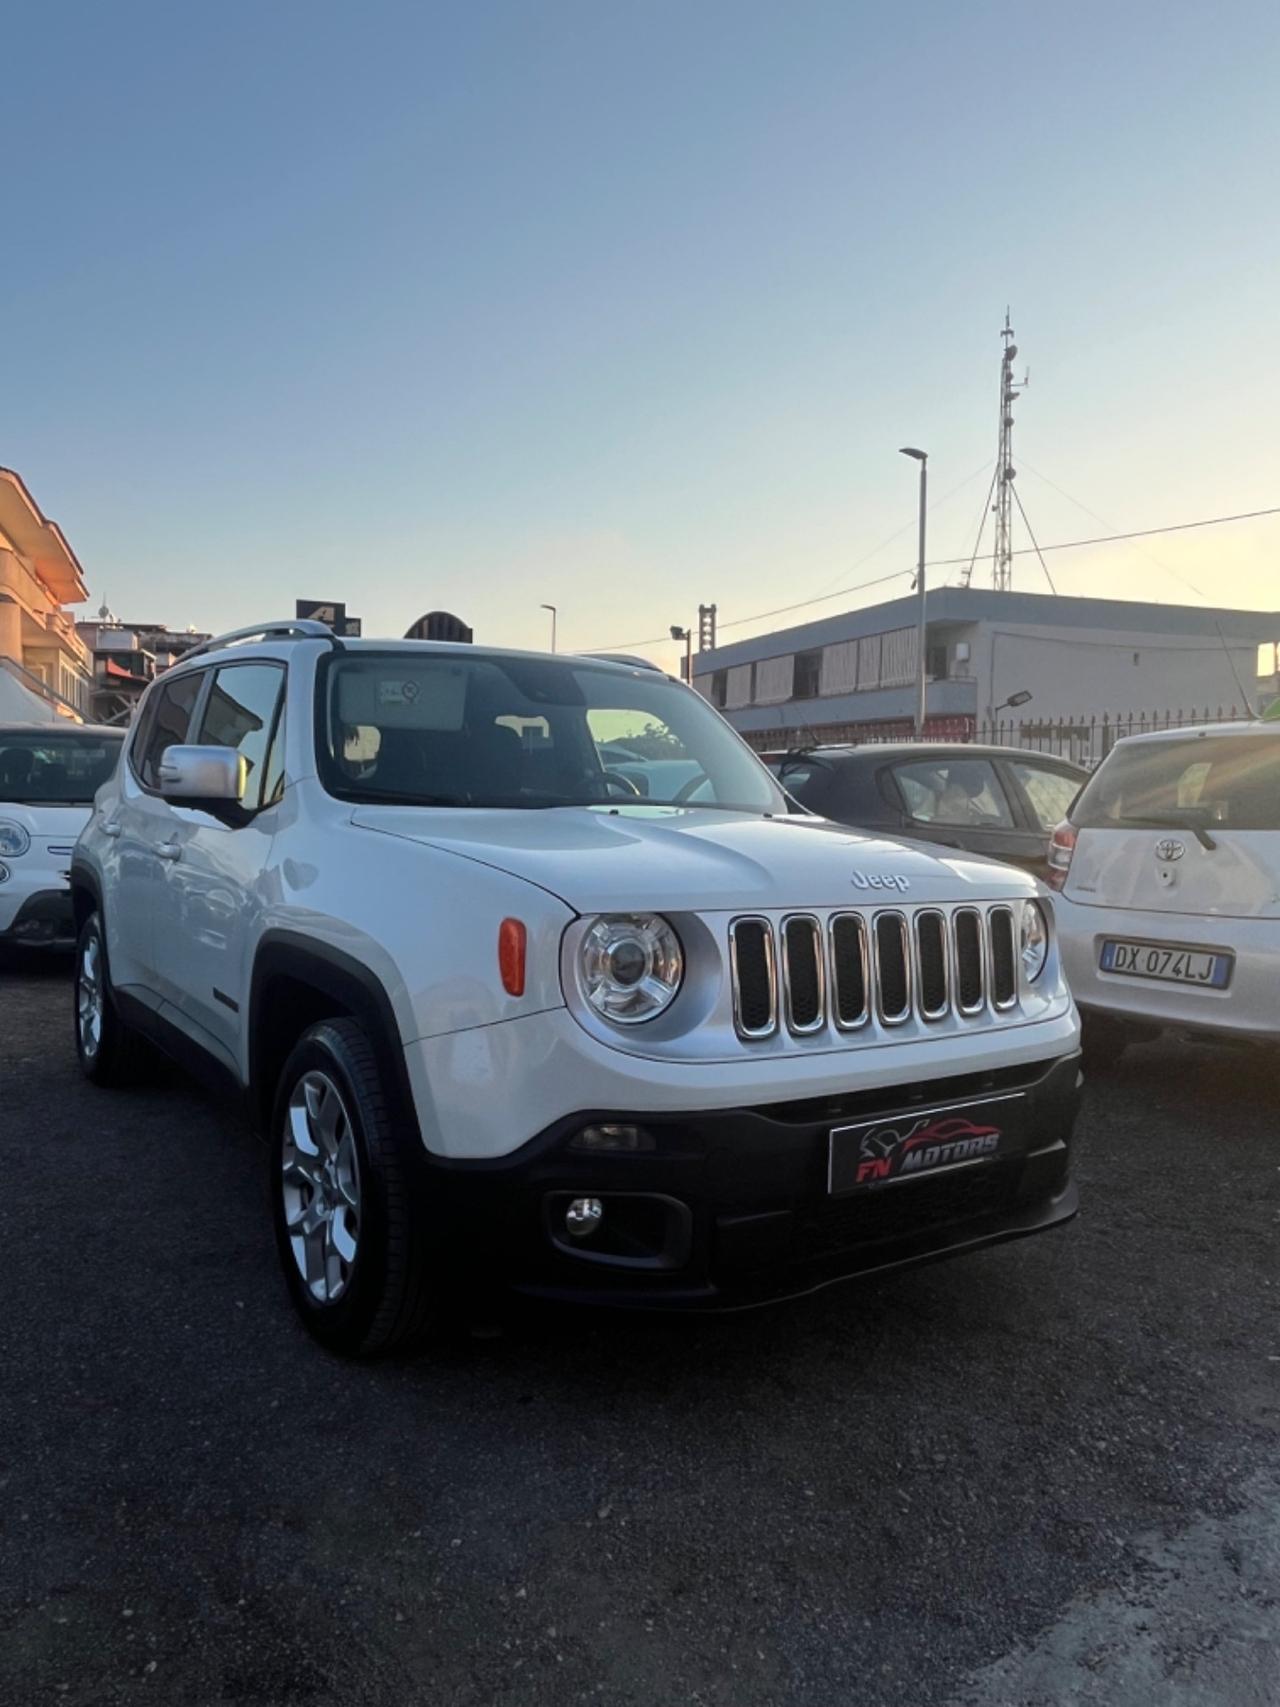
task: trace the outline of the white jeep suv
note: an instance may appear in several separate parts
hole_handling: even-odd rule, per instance
[[[228,637],[187,656],[149,690],[121,764],[77,846],[71,880],[79,918],[75,1036],[84,1073],[101,1084],[126,1076],[142,1036],[232,1082],[269,1138],[277,1238],[292,1297],[308,1328],[335,1350],[368,1354],[419,1338],[476,1287],[500,1283],[544,1296],[651,1307],[749,1303],[1042,1230],[1075,1214],[1068,1153],[1078,1094],[1078,1019],[1062,974],[1051,916],[1028,875],[979,859],[871,838],[796,811],[762,764],[699,694],[645,664],[420,642],[340,641],[318,624],[286,623]],[[611,742],[653,766],[647,792],[608,761]]]

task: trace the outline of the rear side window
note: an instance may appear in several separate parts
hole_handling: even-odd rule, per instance
[[[913,761],[896,766],[893,773],[910,816],[919,822],[972,827],[1012,828],[1012,818],[994,767],[986,760],[947,757],[925,761]]]
[[[221,667],[217,670],[201,718],[197,744],[229,747],[238,750],[247,761],[247,779],[244,806],[252,812],[270,803],[279,781],[278,768],[270,759],[276,715],[285,676],[283,668],[271,664],[247,663]]]
[[[835,778],[831,766],[820,762],[796,761],[789,764],[784,763],[776,773],[781,784],[795,799],[814,810],[825,810],[831,794]]]
[[[1080,788],[1080,780],[1044,766],[1022,761],[1011,761],[1011,769],[1023,791],[1041,829],[1051,831],[1065,818],[1074,799]]]
[[[1071,816],[1078,828],[1181,827],[1212,825],[1242,830],[1280,830],[1280,736],[1263,734],[1136,742],[1117,746],[1086,787]]]
[[[170,746],[183,744],[187,741],[191,718],[204,678],[204,672],[197,671],[182,675],[162,684],[157,690],[153,709],[149,713],[141,739],[141,749],[135,760],[135,769],[146,788],[157,789],[159,785],[159,763]]]

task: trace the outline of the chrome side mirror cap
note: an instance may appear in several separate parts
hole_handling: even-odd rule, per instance
[[[242,804],[247,786],[247,763],[243,755],[234,748],[220,746],[174,745],[164,753],[158,767],[159,791],[165,801],[218,813]]]

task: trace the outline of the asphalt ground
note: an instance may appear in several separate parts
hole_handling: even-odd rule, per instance
[[[602,1703],[602,1707],[1013,1707],[1085,1702],[1251,1707],[1280,1701],[1280,1143],[1277,1063],[1167,1041],[1134,1050],[1120,1071],[1089,1086],[1077,1161],[1085,1209],[1074,1225],[1044,1237],[752,1315],[693,1320],[537,1314],[493,1338],[461,1336],[421,1358],[359,1367],[328,1358],[294,1325],[269,1232],[262,1151],[234,1117],[172,1072],[147,1089],[109,1094],[80,1082],[73,1058],[65,968],[0,969],[0,1703],[382,1706]]]

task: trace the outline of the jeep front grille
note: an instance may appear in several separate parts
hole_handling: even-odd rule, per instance
[[[1009,1011],[1018,1000],[1016,940],[1013,909],[1003,904],[991,906],[931,907],[784,915],[778,923],[763,915],[733,919],[729,928],[734,1020],[738,1035],[747,1040],[770,1038],[782,1028],[794,1036],[807,1036],[830,1028],[853,1033],[873,1021],[889,1030],[915,1020],[931,1025],[946,1019],[972,1020]]]

